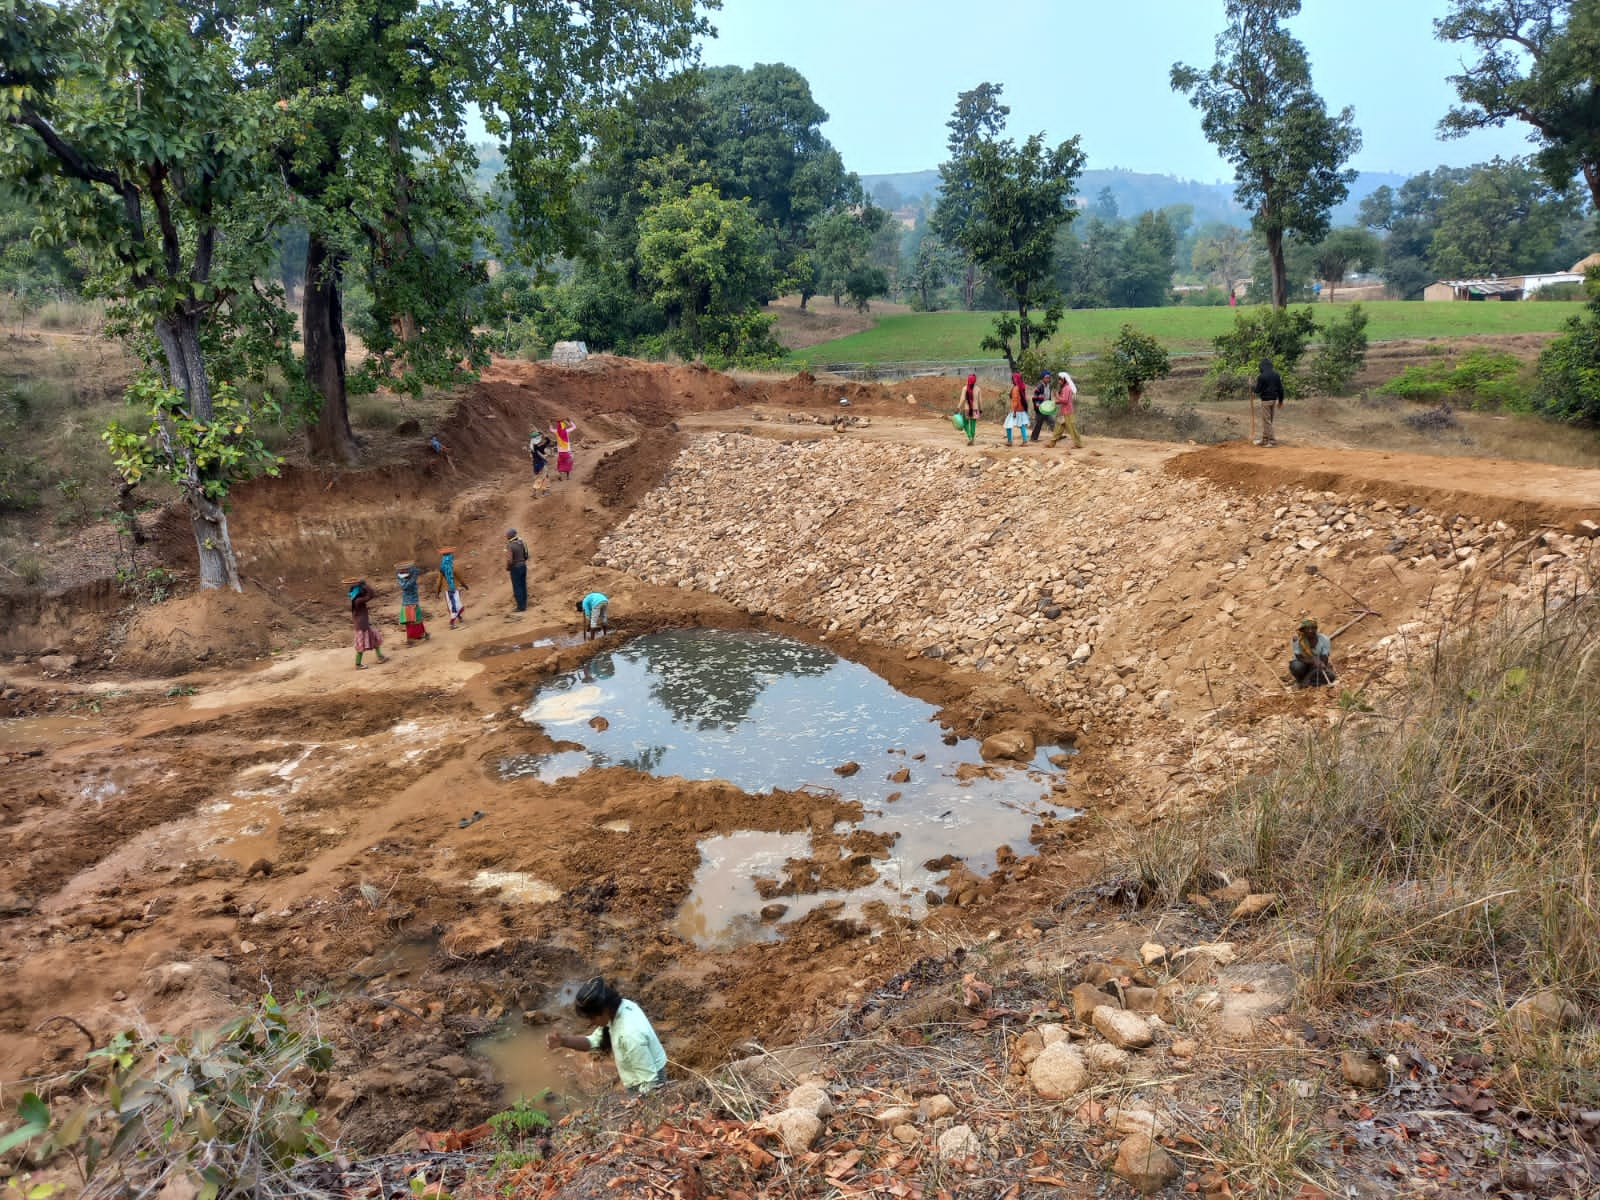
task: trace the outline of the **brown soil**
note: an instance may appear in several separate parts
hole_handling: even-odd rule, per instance
[[[943,446],[953,437],[940,400],[907,401],[925,387],[820,386],[808,377],[742,383],[708,370],[598,359],[582,370],[497,362],[444,424],[454,470],[426,455],[362,473],[302,469],[240,489],[230,519],[250,592],[178,598],[112,622],[91,590],[71,612],[13,610],[12,650],[76,649],[110,666],[47,679],[34,664],[13,664],[0,684],[25,716],[1,726],[0,890],[19,902],[0,921],[0,1079],[48,1081],[82,1052],[82,1036],[39,1023],[57,1013],[80,1020],[98,1040],[134,1024],[159,1028],[212,1019],[261,993],[331,992],[322,1025],[338,1046],[337,1080],[319,1105],[351,1144],[377,1150],[412,1126],[472,1125],[500,1103],[486,1067],[452,1071],[472,1039],[505,1025],[563,1020],[554,999],[565,984],[597,971],[615,974],[648,1010],[677,1062],[697,1069],[721,1062],[752,1037],[773,1044],[830,1026],[841,1003],[923,958],[930,943],[1015,927],[1085,881],[1084,828],[1041,827],[1039,852],[972,884],[969,905],[940,907],[917,932],[881,912],[857,921],[819,910],[774,942],[706,951],[674,932],[673,917],[699,865],[698,841],[716,832],[826,828],[852,810],[809,791],[751,797],[727,785],[654,778],[617,767],[550,784],[499,777],[500,758],[548,747],[517,715],[537,681],[580,664],[594,647],[533,643],[573,632],[572,599],[597,586],[612,596],[617,640],[658,625],[776,626],[702,592],[650,584],[590,564],[599,539],[663,477],[688,431],[739,428],[779,438],[841,436]],[[1181,448],[1103,441],[1091,450],[1103,466],[1156,467],[1246,488],[1295,482],[1528,521],[1562,520],[1600,504],[1594,477],[1495,461],[1439,464],[1410,456]],[[1059,726],[1061,717],[991,677],[837,635],[828,644],[931,703],[962,733]],[[432,554],[452,541],[468,585],[466,623],[408,648],[394,622],[393,562]],[[529,428],[560,416],[578,421],[576,475],[535,497],[524,448]],[[391,662],[355,673],[342,577],[369,577]],[[520,529],[534,551],[529,612],[512,614],[500,557],[507,525]],[[1102,795],[1119,786],[1105,742],[1081,745],[1083,788]],[[558,899],[536,900],[504,883],[474,887],[481,872],[520,873]],[[172,571],[189,571],[178,521],[156,539]],[[840,394],[872,424],[846,434],[831,430]]]
[[[869,329],[884,315],[911,311],[907,306],[874,299],[867,311],[862,312],[847,304],[836,305],[830,297],[812,296],[803,310],[798,295],[790,295],[771,302],[766,312],[777,317],[775,336],[784,347],[791,350],[800,349]]]

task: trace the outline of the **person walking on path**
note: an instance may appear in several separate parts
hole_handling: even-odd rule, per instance
[[[515,528],[506,530],[506,568],[510,578],[516,612],[525,612],[527,607],[527,566],[529,558],[529,551],[527,545],[517,534]]]
[[[587,1035],[566,1035],[551,1031],[546,1038],[547,1048],[611,1053],[624,1089],[635,1094],[646,1093],[665,1083],[667,1056],[647,1016],[636,1003],[623,997],[601,977],[595,977],[584,984],[575,996],[574,1006],[578,1016],[586,1021],[599,1021],[600,1025]]]
[[[529,451],[534,477],[534,496],[540,496],[548,492],[549,480],[544,474],[548,465],[548,458],[551,441],[548,435],[542,431],[535,430],[530,433]]]
[[[1068,372],[1062,371],[1057,378],[1056,404],[1058,409],[1053,436],[1049,444],[1055,446],[1064,434],[1069,435],[1074,448],[1081,448],[1083,444],[1075,419],[1075,399],[1077,392],[1075,382]]]
[[[1292,656],[1288,667],[1298,687],[1316,687],[1330,684],[1338,678],[1331,665],[1331,645],[1329,637],[1319,634],[1317,620],[1313,617],[1306,617],[1300,623],[1298,631],[1291,644]]]
[[[401,592],[400,622],[405,628],[407,643],[427,640],[429,636],[422,618],[419,593],[420,572],[415,562],[396,563],[396,576]]]
[[[363,658],[366,651],[375,651],[378,663],[388,662],[381,649],[382,639],[380,633],[371,626],[369,604],[376,595],[364,579],[354,578],[344,581],[350,603],[354,632],[356,669],[364,669]]]
[[[551,429],[556,441],[557,453],[557,463],[556,468],[558,477],[563,480],[569,479],[573,466],[573,458],[571,446],[571,436],[576,427],[567,419],[559,419]]]
[[[584,636],[585,641],[606,635],[609,631],[608,622],[608,597],[603,593],[595,591],[586,595],[576,603],[577,611],[583,615],[585,623]]]
[[[1283,380],[1274,367],[1270,359],[1264,358],[1260,361],[1258,375],[1251,385],[1251,393],[1262,401],[1262,436],[1257,444],[1264,447],[1272,447],[1277,445],[1274,432],[1274,409],[1282,407],[1285,395]]]
[[[1054,427],[1057,408],[1052,392],[1052,377],[1049,370],[1043,372],[1032,393],[1033,418],[1028,439],[1031,443],[1039,441],[1043,427],[1047,422]]]
[[[974,444],[978,418],[981,411],[981,403],[978,390],[976,373],[968,374],[959,401],[959,410],[962,420],[962,429],[965,434],[968,446]]]
[[[468,585],[454,561],[455,547],[447,546],[439,549],[440,562],[434,590],[435,596],[444,595],[450,614],[449,627],[453,629],[463,620],[465,611],[460,592],[468,589]]]
[[[1013,431],[1019,432],[1023,443],[1027,443],[1029,423],[1027,407],[1027,391],[1020,372],[1013,371],[1012,376],[1012,384],[1009,396],[1009,405],[1004,427],[1008,446],[1013,444]]]

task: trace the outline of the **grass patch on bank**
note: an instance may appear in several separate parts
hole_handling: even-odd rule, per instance
[[[878,363],[918,361],[962,361],[997,357],[979,349],[982,338],[991,332],[995,312],[938,312],[897,314],[882,317],[872,329],[795,351],[790,360],[796,367],[835,363]],[[1584,306],[1580,302],[1510,303],[1429,303],[1414,301],[1376,301],[1361,305],[1369,318],[1366,334],[1373,342],[1420,338],[1558,332],[1569,317],[1579,314]],[[1065,313],[1058,336],[1066,338],[1076,354],[1094,353],[1128,322],[1175,352],[1210,351],[1212,339],[1232,328],[1235,315],[1246,308],[1173,306],[1147,309],[1075,309]],[[1345,310],[1339,305],[1316,306],[1320,321]]]
[[[1547,1114],[1600,1104],[1600,1038],[1589,1024],[1573,1029],[1531,1027],[1513,1011],[1518,1001],[1542,993],[1591,1013],[1600,1002],[1600,605],[1591,593],[1550,600],[1539,612],[1505,615],[1442,640],[1391,698],[1349,705],[1341,722],[1285,749],[1276,771],[1241,785],[1214,816],[1168,823],[1120,864],[1152,901],[1170,903],[1223,873],[1248,877],[1253,888],[1280,894],[1286,931],[1301,940],[1300,999],[1313,1009],[1343,1006],[1416,1015],[1455,1010],[1481,1013],[1481,1023],[1466,1032],[1494,1064],[1497,1082],[1522,1105]]]

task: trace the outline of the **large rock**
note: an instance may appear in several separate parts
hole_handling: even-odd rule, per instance
[[[552,348],[551,362],[557,365],[566,366],[582,365],[588,358],[586,343],[579,341],[557,341]]]
[[[1553,990],[1546,990],[1531,995],[1515,1003],[1507,1013],[1507,1023],[1512,1027],[1526,1032],[1541,1033],[1572,1027],[1581,1019],[1581,1012],[1572,1002]]]
[[[822,1121],[815,1113],[805,1109],[787,1109],[765,1119],[767,1127],[777,1133],[791,1154],[803,1153],[810,1149],[820,1135],[822,1128]]]
[[[1174,1160],[1148,1135],[1137,1133],[1126,1138],[1119,1147],[1113,1170],[1118,1177],[1141,1194],[1149,1195],[1159,1191],[1178,1177],[1180,1172]]]
[[[807,1110],[820,1117],[826,1117],[834,1112],[834,1106],[830,1096],[825,1088],[815,1083],[802,1083],[790,1092],[787,1102],[787,1108]]]
[[[1029,1078],[1036,1092],[1045,1099],[1063,1100],[1079,1092],[1088,1080],[1088,1068],[1081,1054],[1068,1042],[1059,1042],[1046,1047],[1034,1061],[1029,1069]]]
[[[980,747],[980,754],[986,760],[998,759],[1003,760],[1026,761],[1031,759],[1035,750],[1035,739],[1030,731],[1013,729],[1000,731],[984,739]]]
[[[1097,1008],[1115,1004],[1114,998],[1090,982],[1081,982],[1072,988],[1069,997],[1074,1019],[1086,1024],[1092,1020],[1093,1014]]]
[[[1139,1014],[1103,1005],[1094,1010],[1092,1021],[1093,1027],[1115,1047],[1126,1050],[1144,1049],[1153,1043],[1153,1035],[1149,1022]]]

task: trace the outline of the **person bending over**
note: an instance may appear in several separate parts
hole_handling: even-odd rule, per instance
[[[589,1035],[565,1035],[554,1032],[547,1035],[547,1047],[593,1052],[610,1051],[625,1089],[638,1095],[650,1091],[666,1082],[666,1054],[647,1016],[635,1002],[624,998],[601,977],[596,976],[584,984],[577,993],[574,1004],[577,1015],[585,1021],[596,1021],[600,1023]]]
[[[603,636],[609,632],[608,623],[608,596],[595,590],[576,602],[576,609],[584,618],[585,625],[584,634],[584,641]]]

